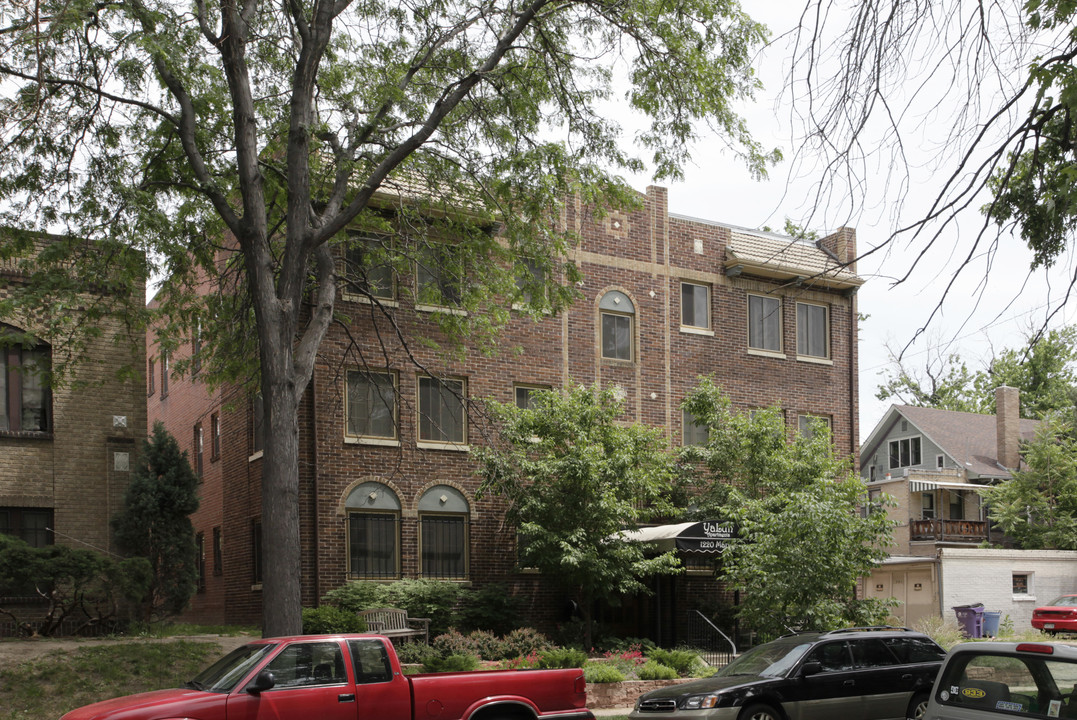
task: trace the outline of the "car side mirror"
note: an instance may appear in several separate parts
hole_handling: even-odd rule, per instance
[[[263,691],[271,689],[275,686],[275,677],[271,671],[263,670],[256,677],[248,687],[247,691],[252,694],[257,694]]]
[[[806,662],[801,668],[801,677],[806,677],[818,674],[823,670],[820,662]]]

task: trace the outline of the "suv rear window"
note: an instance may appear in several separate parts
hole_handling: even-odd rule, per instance
[[[1077,663],[1055,660],[1045,656],[985,654],[971,653],[957,654],[948,665],[938,687],[938,700],[941,704],[973,708],[981,711],[1055,718],[1077,716],[1077,698],[1073,694],[1077,687]]]
[[[932,641],[926,638],[908,637],[902,637],[888,641],[889,648],[896,654],[900,662],[904,664],[942,661],[945,655],[945,651]]]

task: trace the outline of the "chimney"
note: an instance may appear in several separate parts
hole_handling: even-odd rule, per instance
[[[1016,469],[1020,463],[1019,446],[1020,433],[1019,390],[1015,387],[1001,386],[995,389],[996,401],[997,463],[1008,469]]]
[[[848,267],[850,271],[856,272],[857,245],[855,228],[843,227],[832,234],[818,240],[818,245],[833,254],[839,262]]]

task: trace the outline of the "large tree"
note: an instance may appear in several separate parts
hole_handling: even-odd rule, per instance
[[[678,473],[661,430],[623,422],[624,404],[611,389],[576,387],[564,391],[537,393],[531,410],[491,402],[500,441],[477,451],[482,479],[481,492],[502,498],[507,504],[507,518],[517,529],[521,538],[520,561],[524,567],[534,567],[566,590],[578,607],[584,624],[584,647],[591,647],[593,605],[596,600],[615,599],[624,594],[647,590],[646,577],[677,572],[680,564],[672,552],[650,555],[642,543],[619,541],[619,532],[670,512],[668,501]]]
[[[892,524],[884,511],[860,513],[859,506],[867,506],[867,490],[861,479],[852,472],[848,460],[836,456],[829,430],[823,420],[816,421],[809,432],[789,438],[782,411],[778,407],[748,412],[735,411],[730,401],[710,379],[703,378],[683,403],[698,424],[708,427],[707,443],[685,448],[685,459],[699,465],[695,502],[699,519],[735,523],[738,539],[723,552],[719,575],[742,594],[739,617],[763,634],[778,635],[793,629],[819,629],[876,623],[884,619],[890,606],[874,598],[857,598],[857,585],[887,554]]]
[[[547,293],[531,286],[535,312],[560,307],[572,297],[572,270],[560,273],[573,230],[556,224],[559,203],[570,193],[598,207],[632,200],[616,173],[652,168],[657,178],[677,177],[701,128],[713,130],[758,173],[768,161],[730,105],[757,87],[748,63],[766,31],[743,13],[735,0],[600,1],[500,0],[464,4],[425,0],[192,0],[29,0],[0,7],[0,197],[3,221],[18,228],[49,228],[69,235],[65,259],[91,271],[106,261],[89,241],[113,238],[141,245],[171,280],[159,297],[169,322],[162,326],[163,348],[200,335],[204,378],[217,368],[260,389],[266,438],[262,468],[264,548],[263,633],[273,635],[300,631],[297,408],[335,310],[339,249],[352,226],[399,235],[355,269],[360,275],[386,261],[403,268],[412,261],[444,264],[428,240],[452,238],[455,251],[448,270],[469,269],[467,290],[454,299],[466,311],[438,314],[445,328],[470,338],[493,337],[520,268],[538,263]],[[624,78],[624,103],[648,122],[625,144],[611,115],[615,81]],[[15,252],[27,236],[15,234],[0,256]],[[371,293],[372,312],[392,312]],[[207,287],[223,288],[215,297],[199,301]]]

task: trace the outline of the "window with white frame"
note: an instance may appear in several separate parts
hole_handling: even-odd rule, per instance
[[[51,394],[49,388],[49,375],[51,371],[51,349],[47,344],[41,343],[27,346],[22,339],[23,333],[0,323],[0,430],[40,432],[49,432],[51,425]]]
[[[350,492],[345,502],[348,521],[348,577],[368,579],[392,579],[400,577],[400,526],[401,504],[396,494],[386,485],[374,481],[362,482]]]
[[[464,400],[466,396],[466,381],[462,379],[440,379],[424,376],[418,380],[418,400],[419,416],[418,441],[451,444],[465,444],[467,440],[466,408]]]
[[[696,283],[681,282],[681,325],[689,328],[709,330],[711,326],[710,315],[710,286]]]
[[[921,464],[921,437],[918,436],[889,441],[889,469],[917,466]]]
[[[1033,578],[1033,574],[1029,572],[1019,571],[1012,572],[1012,594],[1015,596],[1027,597],[1033,594],[1032,582]]]
[[[821,430],[825,430],[829,434],[832,430],[832,422],[830,417],[817,415],[801,414],[798,417],[798,430],[800,434],[810,439],[814,437],[815,433]]]
[[[693,415],[688,410],[682,409],[682,443],[684,446],[697,445],[706,445],[709,438],[709,429],[707,425],[698,423]]]
[[[778,353],[782,352],[781,331],[781,302],[780,298],[758,295],[748,295],[748,347],[755,350]]]
[[[944,468],[945,462],[944,455],[940,454],[936,456],[936,468]]]
[[[797,302],[797,352],[799,356],[823,359],[829,359],[830,355],[829,336],[829,308],[825,305]]]
[[[418,254],[416,274],[416,302],[421,305],[443,307],[460,305],[463,298],[463,264],[458,249],[447,243],[432,243],[421,248]]]
[[[390,237],[381,235],[356,233],[350,235],[345,252],[345,279],[344,292],[353,295],[391,301],[396,299],[396,290],[395,275],[391,261],[392,242]]]
[[[600,300],[601,352],[603,358],[613,360],[632,361],[634,357],[633,349],[634,343],[634,326],[635,312],[634,305],[628,296],[618,291],[609,291]]]
[[[427,490],[420,499],[418,506],[421,555],[421,573],[423,578],[453,580],[468,579],[470,510],[468,501],[460,491],[448,485],[436,485]]]
[[[934,519],[935,517],[935,508],[934,495],[930,492],[925,492],[921,494],[921,519],[925,520]]]
[[[347,434],[354,437],[397,439],[397,389],[396,374],[391,372],[376,372],[352,370],[347,373],[347,394],[346,398]]]

